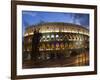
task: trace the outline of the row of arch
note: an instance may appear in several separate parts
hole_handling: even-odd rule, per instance
[[[58,43],[60,42],[47,43],[40,43],[39,50],[42,51],[55,50],[60,50],[73,49],[77,49],[84,48],[88,48],[89,45],[87,43],[80,41],[78,42],[68,42],[64,43],[62,42]],[[31,45],[27,45],[26,48],[27,50],[25,51],[31,51],[32,47]]]
[[[83,48],[87,48],[89,46],[87,44],[80,41],[81,42],[77,42],[73,43],[74,42],[66,43],[55,43],[57,44],[51,43],[46,43],[48,44],[42,43],[39,48],[41,50],[60,50],[73,49]]]
[[[88,41],[88,36],[83,35],[79,34],[55,34],[57,35],[51,34],[52,35],[48,34],[47,35],[43,35],[41,39],[41,41],[45,41],[54,40],[64,40],[62,41],[66,40],[70,40],[69,41],[71,40],[76,41],[84,41],[84,40]]]
[[[41,40],[40,38],[40,42],[51,41],[88,41],[89,39],[89,37],[84,35],[78,34],[43,34]],[[27,42],[31,43],[32,41],[32,37],[25,37],[25,39],[26,41],[24,42],[29,43]]]

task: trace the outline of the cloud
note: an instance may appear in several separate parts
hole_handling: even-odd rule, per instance
[[[37,13],[35,12],[24,12],[21,14],[26,15],[28,15],[33,17],[37,16]]]

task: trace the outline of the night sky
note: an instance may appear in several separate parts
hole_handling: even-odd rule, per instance
[[[25,28],[29,27],[27,26],[38,24],[43,22],[47,23],[45,22],[58,22],[71,23],[81,25],[84,27],[87,27],[85,28],[89,29],[89,14],[77,13],[70,13],[56,12],[45,12],[41,11],[43,12],[35,11],[22,11],[22,25],[23,35],[25,31]]]

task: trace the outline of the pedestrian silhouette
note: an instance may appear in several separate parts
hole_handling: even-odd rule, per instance
[[[32,47],[31,60],[34,61],[32,60],[36,61],[38,59],[39,55],[39,47],[40,41],[42,34],[38,31],[41,29],[36,29],[38,30],[34,29],[34,34],[32,38]]]

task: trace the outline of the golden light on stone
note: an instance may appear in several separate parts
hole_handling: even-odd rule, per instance
[[[76,66],[79,62],[82,66],[85,62],[89,62],[89,57],[88,57],[83,54],[81,55],[82,52],[87,49],[89,49],[89,30],[82,26],[68,23],[57,23],[51,22],[53,23],[45,23],[37,25],[33,25],[33,26],[27,28],[24,35],[24,41],[23,46],[24,44],[24,49],[22,50],[29,52],[26,54],[30,55],[31,54],[31,50],[32,50],[30,46],[32,46],[32,40],[31,42],[32,38],[34,29],[38,29],[39,27],[40,31],[38,32],[42,33],[42,37],[40,41],[39,49],[40,53],[39,59],[50,59],[51,55],[52,54],[56,55],[54,56],[56,59],[58,54],[62,56],[62,55],[66,58],[72,57],[71,55],[74,53],[76,57],[75,61],[74,59],[73,61],[70,65],[72,65],[72,63],[74,63]],[[77,59],[77,57],[82,57],[79,59]],[[80,54],[76,54],[76,53],[80,53]]]

